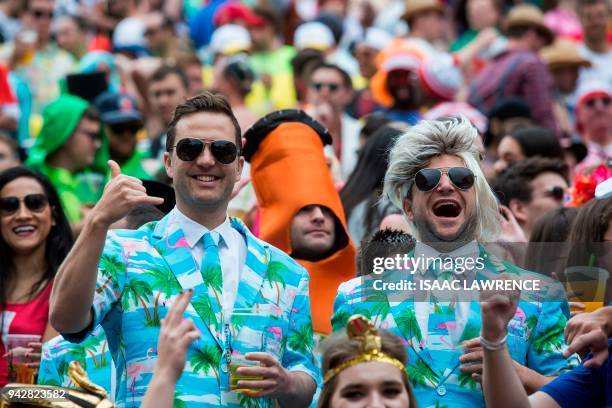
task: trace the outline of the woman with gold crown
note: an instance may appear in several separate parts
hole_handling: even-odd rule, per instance
[[[360,315],[354,315],[349,319],[345,333],[332,336],[323,343],[324,348],[322,366],[324,383],[317,408],[362,407],[418,407],[408,379],[405,366],[407,355],[401,339],[387,331],[376,329],[368,319]]]

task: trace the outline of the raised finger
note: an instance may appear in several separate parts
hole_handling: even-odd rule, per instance
[[[108,160],[108,162],[107,163],[110,170],[110,176],[112,180],[121,174],[121,170],[119,165],[113,160]]]
[[[460,367],[460,371],[467,374],[475,374],[473,373],[481,374],[482,372],[483,365],[481,364],[472,364],[470,365],[461,365]]]
[[[171,328],[178,324],[182,318],[184,312],[191,298],[192,290],[191,288],[190,290],[181,292],[177,297],[174,304],[170,308],[169,312],[166,316],[166,322],[167,326]]]
[[[468,349],[478,347],[482,346],[481,345],[480,338],[478,337],[476,338],[474,338],[466,340],[463,343],[464,348]]]
[[[191,343],[192,343],[197,340],[201,337],[201,334],[199,330],[195,329],[195,330],[190,331],[183,335],[180,345],[182,349],[187,349]]]

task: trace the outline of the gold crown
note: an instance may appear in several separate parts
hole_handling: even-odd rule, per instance
[[[342,371],[355,365],[367,362],[384,362],[392,365],[403,371],[405,370],[405,365],[400,361],[382,352],[381,339],[376,328],[367,318],[361,315],[354,315],[348,320],[346,329],[349,339],[353,339],[360,342],[361,354],[346,361],[333,368],[328,370],[324,377],[325,384]]]

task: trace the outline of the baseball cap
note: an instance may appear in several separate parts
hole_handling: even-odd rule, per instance
[[[333,34],[330,28],[326,25],[320,22],[312,21],[300,25],[296,30],[294,34],[294,45],[297,50],[310,49],[314,49],[324,51],[334,46],[335,42]]]
[[[106,92],[97,97],[94,103],[100,114],[102,121],[107,124],[111,125],[115,124],[135,121],[142,122],[143,117],[138,108],[136,100],[130,95],[123,93],[116,93]]]
[[[233,24],[226,24],[216,29],[211,37],[210,48],[214,54],[231,55],[236,53],[250,50],[251,46],[251,38],[247,29],[239,25]]]

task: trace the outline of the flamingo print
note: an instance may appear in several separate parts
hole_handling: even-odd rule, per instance
[[[519,307],[518,306],[515,314],[513,319],[517,319],[521,320],[517,323],[518,322],[511,322],[512,327],[521,326],[525,328],[527,338],[531,337],[530,336],[530,329],[528,325],[526,323],[526,317],[527,319],[525,312]]]
[[[443,330],[443,329],[447,330],[448,334],[448,335],[452,336],[454,334],[456,326],[456,322],[452,321],[447,321],[436,326],[436,330]],[[440,335],[440,341],[446,345],[450,348],[454,348],[455,346],[451,343],[450,343],[445,339],[446,335],[442,334],[444,335]]]
[[[181,237],[174,245],[170,245],[169,240],[169,236],[166,236],[166,244],[168,248],[172,249],[176,248],[181,247],[189,248],[189,245],[185,237]]]
[[[130,389],[131,393],[135,393],[135,383],[137,380],[142,378],[142,374],[151,373],[153,372],[155,365],[155,361],[150,354],[156,354],[156,350],[149,348],[146,353],[146,360],[143,362],[138,362],[128,365],[126,372],[127,376],[132,378]]]

